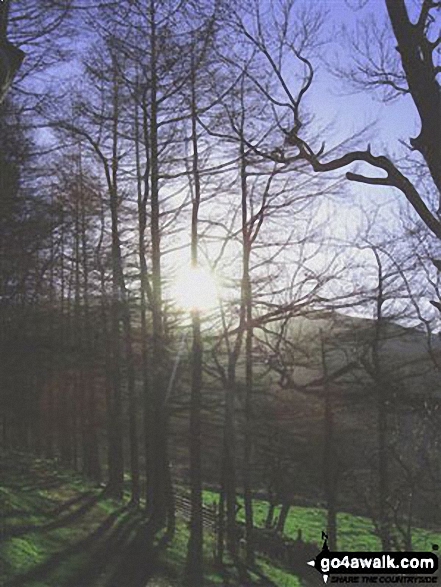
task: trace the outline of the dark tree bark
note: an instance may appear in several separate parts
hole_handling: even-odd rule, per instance
[[[55,370],[52,359],[46,366],[47,380],[47,401],[45,418],[46,434],[46,454],[47,458],[54,458],[56,453],[56,430],[55,395],[54,391],[55,385]],[[53,218],[51,222],[50,249],[49,288],[49,340],[54,341],[55,323],[54,307],[55,295],[54,271],[55,259],[55,251],[54,235],[55,225]],[[53,200],[51,203],[53,209]],[[79,275],[79,271],[76,273]]]
[[[3,102],[14,78],[20,68],[25,56],[24,52],[10,43],[7,39],[7,33],[9,16],[10,10],[11,0],[3,0],[0,3],[0,104]]]
[[[139,257],[141,290],[140,300],[141,336],[141,352],[143,395],[143,411],[145,470],[145,489],[146,511],[150,515],[153,499],[151,477],[153,469],[154,454],[152,452],[153,410],[150,381],[150,365],[148,348],[147,309],[147,302],[152,303],[152,293],[148,273],[146,251],[147,206],[150,190],[150,158],[149,125],[145,92],[141,96],[142,126],[139,117],[139,103],[135,107],[135,145],[137,176],[138,213],[138,253]],[[143,173],[141,170],[141,135],[143,140],[145,157],[145,168]],[[138,79],[136,89],[138,98],[140,91]]]
[[[160,202],[159,189],[158,88],[158,60],[156,0],[151,0],[149,8],[151,52],[150,57],[150,166],[151,173],[150,182],[150,217],[151,255],[152,271],[151,275],[152,291],[152,385],[153,415],[152,450],[154,455],[152,476],[153,509],[152,516],[154,525],[161,528],[167,521],[170,529],[174,524],[174,506],[172,502],[173,498],[169,468],[167,433],[168,418],[165,403],[165,367],[164,362],[165,346],[164,342],[161,262]]]
[[[266,519],[265,522],[265,528],[268,529],[272,529],[274,524],[274,517],[276,505],[270,498]]]
[[[108,295],[106,288],[106,274],[105,267],[101,259],[105,228],[105,217],[103,195],[104,194],[100,193],[100,235],[95,254],[99,272],[100,300],[100,322],[103,334],[104,356],[104,376],[105,396],[106,418],[107,444],[107,465],[109,478],[108,482],[110,485],[110,472],[113,466],[112,449],[111,443],[113,436],[113,385],[111,327],[111,308],[109,304]]]
[[[423,0],[419,19],[415,25],[410,20],[404,0],[385,0],[388,13],[394,34],[397,41],[397,49],[399,53],[410,93],[417,109],[421,122],[421,129],[419,135],[410,141],[413,148],[419,151],[425,160],[433,180],[441,195],[441,95],[440,86],[436,78],[441,70],[435,65],[433,57],[437,42],[431,42],[426,35],[426,29],[430,9],[435,8],[439,11],[440,7],[439,3],[429,0]]]
[[[112,385],[111,408],[112,432],[109,442],[110,457],[109,462],[109,477],[108,490],[111,495],[118,499],[122,499],[123,493],[124,471],[123,436],[123,413],[121,367],[121,335],[120,331],[121,313],[123,301],[121,297],[122,293],[121,282],[122,263],[119,233],[118,204],[118,190],[117,186],[118,174],[118,131],[119,109],[119,85],[117,79],[116,65],[114,64],[113,96],[112,153],[111,169],[105,165],[107,183],[110,200],[111,224],[111,251],[112,273],[112,301],[111,306],[112,336]]]
[[[200,311],[196,308],[191,312],[192,328],[192,369],[190,411],[190,479],[191,501],[190,536],[188,545],[186,565],[186,584],[190,587],[203,584],[203,547],[202,498],[201,412],[202,396],[202,370],[203,344],[201,332]],[[191,249],[191,269],[198,269],[198,217],[201,198],[201,190],[199,160],[198,129],[197,120],[198,112],[196,92],[196,79],[197,75],[193,47],[190,82],[191,86],[191,118],[192,166],[191,179],[193,184],[192,189]]]
[[[253,441],[252,437],[253,409],[252,399],[253,389],[253,363],[252,352],[253,336],[252,313],[252,288],[250,274],[250,263],[252,226],[248,218],[247,166],[244,141],[240,143],[240,166],[242,201],[243,274],[243,294],[246,317],[245,348],[245,424],[243,476],[244,482],[245,535],[246,539],[246,561],[249,566],[254,566],[253,527],[253,512],[251,466],[251,461]]]
[[[61,392],[60,404],[61,418],[60,438],[59,440],[61,461],[66,467],[72,467],[72,444],[71,421],[71,395],[72,391],[70,381],[66,381]],[[69,302],[65,304],[65,276],[65,251],[66,231],[64,211],[61,214],[61,233],[60,237],[61,241],[60,278],[60,314],[62,325],[60,336],[62,342],[68,340],[71,335],[69,327],[64,324],[69,325],[70,318],[69,314]]]
[[[276,532],[283,534],[287,518],[291,507],[291,503],[289,499],[282,504],[282,505],[276,526]]]
[[[329,375],[326,358],[325,343],[322,332],[321,335],[321,350],[322,366],[324,382],[324,439],[323,462],[323,472],[324,490],[326,498],[327,508],[327,524],[328,546],[331,551],[337,551],[337,462],[334,444],[334,427],[333,398],[331,394],[331,384],[329,380]]]
[[[383,334],[383,308],[384,300],[383,283],[384,279],[381,260],[378,251],[372,248],[377,261],[378,273],[378,288],[376,302],[375,331],[372,346],[372,359],[373,375],[376,388],[377,418],[378,460],[378,520],[379,532],[383,551],[389,551],[391,547],[391,524],[389,510],[390,485],[389,478],[389,446],[388,417],[389,407],[387,382],[384,376],[381,361],[381,354],[380,347]]]
[[[88,245],[87,238],[87,222],[84,179],[83,175],[81,143],[79,149],[79,173],[78,182],[80,213],[80,221],[81,255],[83,282],[82,286],[83,294],[83,340],[86,363],[89,367],[83,382],[84,386],[83,392],[84,404],[82,412],[84,420],[83,425],[83,470],[86,475],[98,483],[101,479],[101,468],[99,456],[99,444],[97,430],[96,385],[92,360],[93,352],[92,331],[90,325],[90,307]]]
[[[410,140],[411,147],[421,153],[427,165],[428,170],[439,193],[439,207],[436,213],[432,212],[424,196],[390,159],[384,155],[374,156],[369,148],[365,151],[353,151],[333,160],[322,162],[321,157],[324,147],[317,153],[297,134],[302,125],[299,116],[299,103],[312,81],[313,65],[303,56],[298,56],[308,67],[311,73],[307,84],[296,102],[291,107],[295,122],[293,130],[286,135],[286,143],[298,148],[298,153],[292,157],[282,157],[283,161],[304,159],[308,161],[316,172],[324,172],[341,169],[356,162],[365,162],[375,169],[386,172],[379,177],[367,176],[361,173],[347,172],[345,177],[351,181],[373,185],[394,187],[401,191],[422,221],[432,233],[441,239],[441,224],[438,213],[441,208],[441,93],[438,79],[441,66],[435,62],[435,56],[441,41],[441,35],[431,42],[428,36],[429,23],[436,22],[435,12],[440,15],[440,3],[432,0],[423,0],[417,22],[412,24],[407,10],[405,0],[385,0],[387,10],[397,44],[397,48],[408,87],[404,90],[412,99],[417,109],[421,125],[421,130],[418,136]],[[386,71],[381,79],[367,79],[365,83],[374,85],[387,84],[393,86],[393,82]]]

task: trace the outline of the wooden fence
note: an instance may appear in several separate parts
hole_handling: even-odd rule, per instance
[[[260,528],[254,528],[253,535],[254,549],[271,560],[276,561],[281,566],[300,576],[310,575],[312,571],[305,563],[316,557],[320,550],[317,544],[303,542],[300,529],[296,540],[282,536],[273,531]],[[188,522],[191,516],[191,504],[190,495],[182,490],[178,490],[175,495],[175,502],[177,514]],[[209,506],[204,505],[202,509],[202,519],[204,528],[216,535],[218,526],[218,514],[216,504]],[[238,522],[237,527],[241,550],[244,550],[245,527],[243,523]]]
[[[177,512],[181,517],[187,521],[189,521],[191,516],[191,502],[190,497],[186,492],[178,491],[175,495],[175,504]],[[206,506],[202,506],[202,520],[204,528],[212,532],[216,532],[217,524],[217,515],[216,506],[214,503],[212,507]]]

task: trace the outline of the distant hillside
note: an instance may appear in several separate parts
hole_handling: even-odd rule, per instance
[[[391,481],[393,492],[407,492],[411,473],[404,471],[404,464],[423,481],[414,505],[418,516],[427,521],[441,520],[436,498],[437,482],[430,471],[431,451],[438,441],[436,412],[441,402],[441,375],[433,362],[441,358],[441,343],[438,337],[432,338],[430,350],[426,333],[418,329],[405,327],[385,321],[377,331],[375,321],[334,313],[315,319],[297,318],[292,320],[278,356],[268,350],[264,353],[262,344],[256,345],[255,352],[254,429],[255,447],[252,467],[255,489],[265,493],[270,489],[271,467],[278,463],[293,494],[323,504],[323,457],[325,440],[324,405],[326,389],[324,383],[322,352],[323,341],[334,425],[333,432],[339,475],[339,492],[342,509],[368,514],[370,495],[376,482],[378,393],[380,386],[387,394]],[[219,381],[207,375],[205,379],[203,441],[205,460],[205,478],[210,485],[218,484],[221,459],[223,404],[223,391]],[[172,412],[172,452],[175,470],[182,476],[187,476],[187,423],[185,383],[174,402],[176,410]],[[242,365],[239,371],[237,391],[238,469],[240,474],[243,452]],[[378,341],[379,373],[375,373],[374,342],[377,335]],[[266,337],[276,337],[276,330]]]

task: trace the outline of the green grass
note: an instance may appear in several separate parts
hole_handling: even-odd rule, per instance
[[[288,572],[273,565],[266,561],[262,558],[258,558],[258,562],[259,566],[264,574],[274,583],[279,587],[301,587],[302,584],[299,578]]]
[[[109,516],[115,516],[115,524],[122,521],[124,514],[116,516],[122,505],[104,497],[99,489],[87,483],[79,476],[68,471],[58,470],[55,463],[31,458],[20,453],[4,454],[0,455],[0,466],[4,471],[0,488],[0,585],[13,585],[19,587],[60,587],[71,580],[79,569],[92,563],[92,558],[101,544],[99,535],[92,549],[79,549],[82,542],[87,543],[93,533],[109,521]]]
[[[187,523],[178,517],[177,520],[175,537],[166,550],[162,551],[159,557],[160,568],[172,583],[172,585],[181,585],[183,571],[185,567],[187,546],[189,537],[189,532]],[[205,574],[207,587],[209,586],[222,585],[222,579],[218,573],[214,563],[214,536],[206,533],[204,538],[204,548]]]
[[[57,468],[56,463],[35,459],[20,453],[0,453],[0,468],[5,470],[0,483],[0,586],[5,587],[106,587],[110,584],[123,584],[125,578],[113,579],[124,565],[135,568],[142,557],[148,556],[142,545],[131,560],[132,548],[136,548],[136,536],[143,523],[143,514],[114,501],[104,497],[99,489],[87,483],[79,475]],[[145,587],[181,587],[189,535],[186,522],[178,518],[175,537],[166,549],[159,551],[154,561],[154,570]],[[204,544],[205,578],[204,587],[218,587],[223,585],[223,578],[216,567],[214,553],[214,536],[206,532]],[[285,573],[276,571],[267,561],[262,561],[262,571],[269,576],[272,571],[277,584],[297,587],[298,583],[282,579]],[[240,585],[233,566],[227,570],[231,585]],[[88,498],[94,501],[83,512],[79,510]],[[125,587],[131,587],[130,579]],[[127,506],[128,496],[124,497]]]
[[[135,568],[141,562],[150,564],[148,557],[155,552],[146,587],[181,587],[189,534],[186,521],[178,518],[175,537],[166,549],[155,551],[152,543],[150,555],[144,550],[142,530],[145,526],[142,512],[128,508],[128,495],[122,503],[104,497],[100,489],[93,486],[74,473],[57,468],[56,463],[37,459],[18,453],[0,454],[0,467],[3,473],[0,486],[0,586],[5,587],[106,587],[110,584],[122,584],[125,570]],[[340,512],[338,516],[340,550],[379,550],[380,546],[369,519]],[[300,527],[305,541],[320,543],[322,530],[325,526],[326,512],[319,508],[292,507],[286,526],[286,534],[295,539]],[[258,574],[251,574],[250,585],[262,585],[262,578],[266,577],[279,587],[301,587],[300,579],[263,557],[257,556]],[[223,576],[215,565],[214,546],[215,537],[206,531],[204,545],[205,587],[218,587],[224,584]],[[441,534],[417,528],[413,530],[415,550],[430,550],[433,543],[441,543]],[[255,524],[263,527],[266,517],[268,504],[261,500],[254,500]],[[228,563],[225,571],[232,587],[241,585],[236,570]],[[217,494],[206,490],[203,497],[207,505],[217,501]],[[243,520],[243,507],[239,515]]]
[[[337,516],[338,536],[338,549],[344,551],[381,551],[381,544],[374,531],[372,521],[368,518],[340,512]],[[285,536],[296,540],[300,528],[302,532],[302,537],[305,542],[321,543],[321,533],[326,527],[326,510],[322,508],[311,508],[292,506],[285,527]],[[441,533],[420,528],[413,528],[412,540],[414,551],[430,551],[433,544],[441,544]],[[268,502],[261,500],[253,500],[254,522],[257,527],[264,527],[268,509]],[[218,494],[210,491],[204,491],[204,501],[208,506],[218,501]],[[238,519],[244,522],[244,511],[243,507],[239,510]],[[276,507],[275,518],[279,515],[280,507]],[[243,505],[243,501],[239,497],[238,501]]]

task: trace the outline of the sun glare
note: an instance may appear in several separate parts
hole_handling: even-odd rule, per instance
[[[194,310],[204,311],[212,309],[218,305],[218,289],[214,275],[207,269],[200,267],[186,267],[178,272],[171,289],[172,297],[181,308],[189,311]]]

